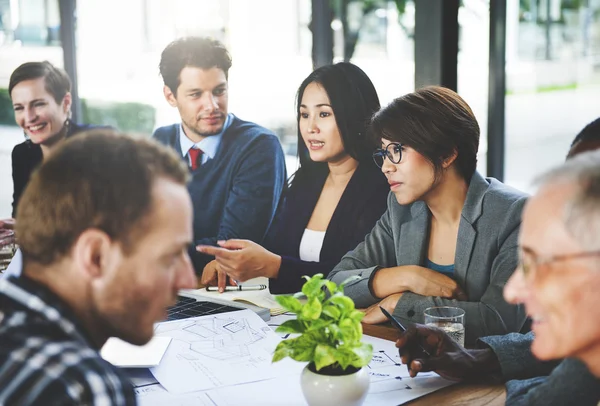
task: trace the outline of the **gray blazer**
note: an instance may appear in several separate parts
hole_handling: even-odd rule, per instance
[[[561,361],[553,361],[545,362],[537,360],[533,355],[530,348],[534,337],[532,333],[524,334],[513,333],[509,335],[485,337],[480,340],[495,352],[501,366],[502,377],[506,384],[507,393],[506,398],[506,405],[519,406],[539,405],[550,406],[574,405],[581,406],[596,406],[600,398],[600,379],[593,376],[582,362],[572,357]]]
[[[454,277],[468,297],[468,301],[464,302],[436,297],[426,297],[410,292],[404,292],[393,313],[397,317],[408,324],[423,322],[423,312],[426,308],[436,306],[455,306],[465,310],[466,343],[473,343],[480,337],[519,331],[525,320],[524,306],[509,305],[503,298],[503,288],[518,263],[518,235],[521,219],[521,214],[526,198],[525,194],[509,187],[492,178],[484,178],[476,171],[471,179],[460,221],[455,258],[455,270]],[[369,288],[369,279],[378,268],[406,265],[424,265],[427,253],[430,212],[422,200],[409,205],[398,204],[393,193],[388,196],[388,208],[371,232],[354,250],[346,254],[327,277],[338,284],[353,275],[360,275],[360,279],[346,286],[345,293],[353,299],[357,307],[362,308],[378,302],[381,298],[374,297]]]

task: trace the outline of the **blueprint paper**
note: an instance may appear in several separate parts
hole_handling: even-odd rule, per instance
[[[209,391],[210,396],[215,399],[217,406],[237,406],[241,405],[248,406],[256,405],[267,406],[303,406],[307,405],[301,390],[300,381],[300,374],[295,375],[290,375],[280,378],[225,388],[221,388]],[[331,406],[335,406],[335,402],[332,398]]]
[[[394,342],[364,335],[362,340],[372,344],[374,348],[373,358],[367,367],[371,380],[368,394],[363,405],[374,406],[394,406],[402,404],[452,384],[454,383],[444,379],[434,373],[419,374],[418,378],[410,378],[406,366],[401,364],[398,352]],[[277,406],[281,405],[298,406],[307,404],[303,396],[300,384],[300,370],[297,374],[280,377],[270,380],[239,385],[211,390],[208,394],[218,406],[254,405]],[[303,369],[306,364],[298,363]],[[336,401],[332,400],[332,406]]]
[[[151,368],[152,375],[171,393],[179,394],[269,379],[279,375],[294,374],[300,370],[297,363],[291,362],[275,367],[271,363],[272,355],[280,339],[259,316],[249,310],[243,310],[176,321],[160,323],[155,327],[155,336],[173,338],[159,366]]]
[[[167,405],[172,406],[215,406],[215,402],[211,399],[207,393],[203,392],[199,392],[191,394],[180,395],[172,394],[167,391],[159,384],[148,386],[133,389],[135,390],[137,402],[139,406],[163,406]]]
[[[371,379],[368,394],[363,405],[370,406],[393,406],[405,403],[435,391],[451,385],[456,382],[447,380],[432,372],[421,373],[415,378],[410,377],[407,367],[401,363],[400,357],[395,342],[374,337],[363,335],[362,341],[373,345],[373,358],[367,367]]]
[[[287,358],[272,365],[271,358],[276,346],[281,340],[271,329],[278,320],[268,325],[250,310],[235,312],[159,324],[156,329],[156,335],[173,337],[172,341],[160,365],[151,370],[160,384],[135,388],[139,404],[143,406],[167,405],[209,405],[213,406],[262,405],[306,405],[300,386],[300,376],[305,364]],[[419,374],[418,378],[410,378],[406,366],[402,364],[394,342],[364,335],[362,340],[374,346],[373,358],[367,367],[371,381],[369,390],[364,405],[382,406],[402,404],[452,384],[434,373]],[[283,322],[288,317],[280,317]]]

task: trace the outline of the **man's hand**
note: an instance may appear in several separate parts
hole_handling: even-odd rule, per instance
[[[7,221],[13,219],[7,219],[5,220],[0,220],[0,248],[8,246],[14,246],[16,242],[15,233],[13,229],[14,225],[14,219],[12,223]]]
[[[281,263],[281,257],[267,250],[258,244],[248,240],[239,240],[233,239],[226,241],[217,241],[220,247],[204,246],[198,246],[197,251],[210,255],[213,255],[221,270],[234,279],[242,282],[256,277],[263,276],[271,278],[277,277]]]
[[[15,226],[15,219],[11,218],[6,218],[8,219],[4,219],[0,220],[0,229],[8,229],[13,230]]]
[[[458,381],[467,380],[482,380],[496,378],[500,373],[500,364],[494,352],[490,349],[484,349],[468,350],[462,347],[454,341],[442,330],[438,328],[418,324],[409,328],[406,332],[402,333],[396,343],[403,363],[407,365],[411,377],[415,377],[420,372],[434,371],[445,378]],[[419,345],[431,354],[430,358],[424,354]]]
[[[370,306],[370,307],[365,310],[365,315],[361,322],[368,324],[377,324],[382,323],[388,321],[387,317],[382,312],[379,307],[380,306],[387,310],[391,314],[392,314],[399,300],[403,293],[398,293],[389,296],[382,300],[382,301]]]
[[[218,286],[219,293],[223,293],[228,281],[228,277],[226,273],[220,269],[220,267],[217,261],[213,260],[206,265],[203,271],[201,278],[201,284],[209,286]],[[234,281],[229,280],[230,285],[235,285]]]

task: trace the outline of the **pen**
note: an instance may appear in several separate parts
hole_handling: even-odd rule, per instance
[[[379,306],[380,309],[383,313],[390,321],[396,328],[405,333],[406,329],[393,315],[392,315],[385,309],[383,307]],[[431,356],[429,352],[426,350],[419,344],[420,349],[425,355],[430,356]]]
[[[248,291],[263,290],[267,288],[268,287],[264,284],[261,284],[257,285],[244,285],[232,286],[228,286],[224,287],[225,291]],[[209,286],[205,289],[210,292],[214,291],[218,291],[220,289],[216,286]]]

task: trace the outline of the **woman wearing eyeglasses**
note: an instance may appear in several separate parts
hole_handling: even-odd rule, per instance
[[[360,279],[346,286],[345,293],[355,300],[357,307],[368,308],[363,322],[376,323],[387,321],[378,306],[384,307],[402,321],[423,323],[423,310],[436,306],[454,306],[465,310],[466,343],[473,343],[478,337],[519,331],[525,319],[524,309],[505,303],[501,290],[518,264],[517,243],[521,214],[526,198],[524,194],[506,186],[494,179],[482,177],[476,170],[476,158],[479,142],[479,126],[470,108],[463,99],[451,90],[439,87],[427,87],[397,99],[374,115],[371,125],[372,133],[381,140],[381,149],[375,152],[374,158],[387,178],[391,192],[388,201],[388,209],[371,232],[357,248],[345,255],[328,277],[336,283],[358,274]]]
[[[292,179],[284,210],[265,241],[265,248],[248,240],[231,240],[219,243],[221,247],[198,247],[200,251],[215,256],[216,260],[208,264],[202,275],[202,284],[215,284],[224,289],[227,273],[232,279],[242,281],[259,276],[270,277],[269,285],[272,293],[289,293],[299,291],[305,281],[301,276],[322,273],[327,275],[339,261],[344,254],[355,247],[373,227],[385,210],[389,187],[385,178],[373,162],[372,153],[376,145],[368,135],[366,129],[371,116],[380,106],[376,90],[367,75],[358,67],[347,62],[318,68],[302,82],[297,95],[298,144],[300,167]]]

